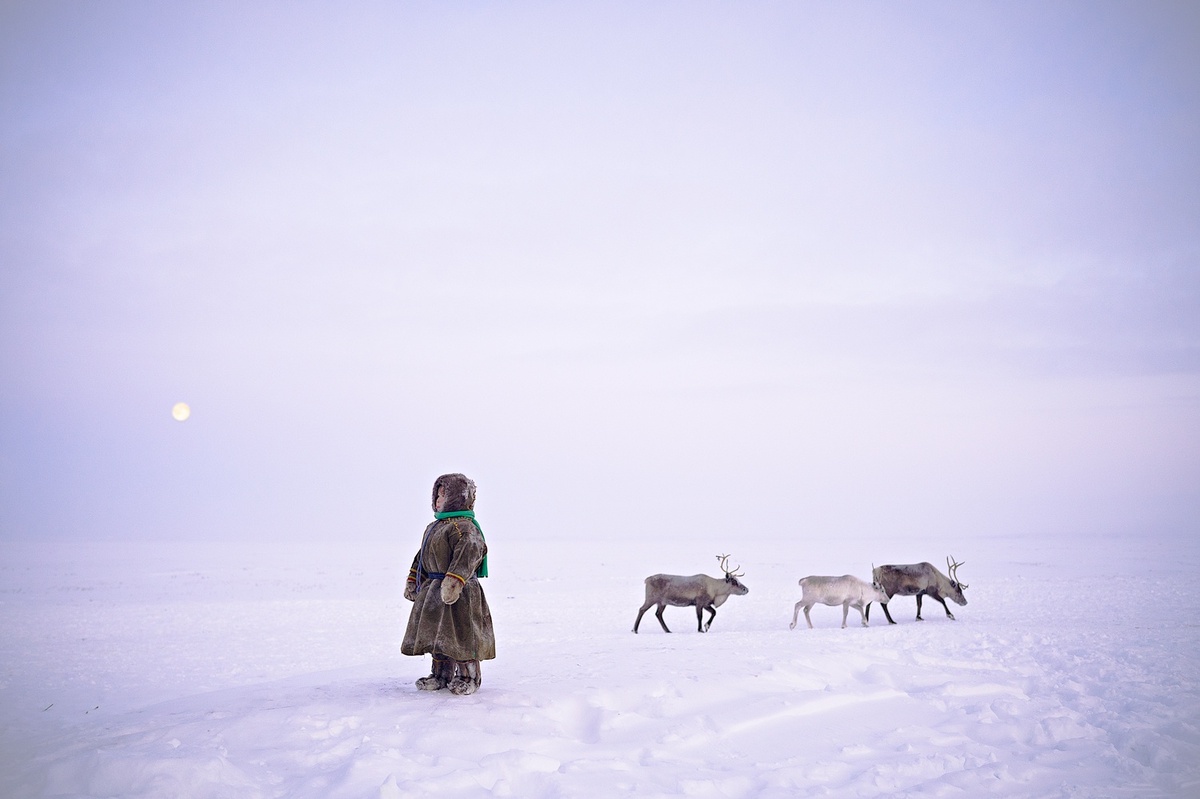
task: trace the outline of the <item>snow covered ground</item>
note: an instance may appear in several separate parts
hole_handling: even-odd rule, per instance
[[[709,542],[516,540],[485,520],[492,552],[486,588],[496,621],[499,658],[484,664],[484,688],[471,698],[414,690],[429,662],[397,654],[407,608],[399,587],[419,531],[385,546],[159,546],[155,545],[7,546],[0,557],[0,797],[186,797],[614,796],[779,797],[823,796],[1200,797],[1200,544],[1136,538],[1089,541],[1013,537],[975,540],[948,547],[941,541],[835,540]],[[913,598],[896,598],[890,627],[875,610],[870,627],[839,628],[841,608],[814,608],[815,629],[788,630],[799,576],[870,572],[871,563],[929,560],[943,568],[948,553],[960,559],[969,602],[950,622],[934,602],[917,623]],[[631,633],[646,574],[717,572],[714,554],[729,549],[751,592],[720,607],[710,634],[697,634],[691,609],[667,609],[668,636],[648,613],[637,636]]]

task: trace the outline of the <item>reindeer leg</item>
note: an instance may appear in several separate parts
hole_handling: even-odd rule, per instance
[[[956,620],[952,613],[949,609],[944,599],[939,596],[934,596],[935,599],[940,602],[946,612],[947,617],[952,620]]]
[[[637,634],[640,621],[643,615],[654,603],[650,602],[642,606],[639,611],[633,627],[633,632]]]
[[[804,612],[809,629],[813,629],[813,625],[810,616],[810,612],[812,605],[811,603],[803,605]]]
[[[841,626],[844,630],[847,626],[847,620],[849,608],[849,602],[842,603],[843,609],[843,621]]]
[[[884,612],[889,624],[897,624],[892,618],[888,609],[888,603],[879,603]]]
[[[917,613],[916,620],[923,620],[921,616],[922,608],[922,600],[923,594],[919,593],[916,595],[917,609]]]
[[[803,602],[796,602],[794,609],[793,619],[788,629],[794,630],[797,624],[798,618]]]
[[[863,605],[860,605],[856,607],[859,610],[861,619],[861,626],[867,627],[868,625]]]
[[[670,633],[670,631],[667,627],[663,618],[663,613],[665,609],[665,604],[659,604],[656,612],[656,616],[665,632]]]
[[[703,624],[703,606],[696,604],[696,610],[698,622],[698,632],[705,632],[706,630]]]

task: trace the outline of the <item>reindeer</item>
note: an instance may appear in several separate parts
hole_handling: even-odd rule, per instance
[[[938,569],[928,562],[902,565],[886,565],[873,569],[873,580],[882,586],[890,597],[915,595],[917,603],[917,620],[921,620],[922,597],[928,595],[941,603],[949,619],[956,619],[944,602],[947,597],[962,607],[968,604],[963,592],[968,586],[957,580],[956,569],[964,563],[954,562],[951,555],[947,559],[949,578],[942,574]],[[886,600],[880,603],[890,624],[895,624],[888,609]],[[869,621],[869,603],[863,617]]]
[[[716,555],[725,575],[723,579],[701,574],[686,576],[655,574],[645,579],[645,601],[639,611],[632,632],[637,633],[642,616],[651,606],[657,604],[656,616],[665,633],[671,633],[663,619],[665,606],[696,607],[699,632],[706,632],[715,618],[716,608],[724,603],[730,595],[745,595],[749,590],[737,578],[743,575],[736,570],[741,567],[728,568],[728,555]],[[707,623],[703,622],[703,610],[708,610],[710,615]]]
[[[802,591],[802,599],[795,604],[793,619],[788,629],[795,629],[802,608],[809,628],[813,628],[810,616],[810,609],[818,603],[830,606],[842,605],[843,609],[842,629],[846,628],[849,609],[853,607],[860,611],[862,626],[869,626],[863,608],[875,600],[885,605],[889,598],[878,582],[868,583],[852,575],[844,575],[840,577],[824,576],[808,576],[798,581]]]

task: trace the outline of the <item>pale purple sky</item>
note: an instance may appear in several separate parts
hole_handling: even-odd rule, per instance
[[[1200,6],[1144,3],[145,3],[11,2],[0,12],[0,538],[382,538],[424,523],[435,475],[463,470],[480,483],[480,512],[512,535],[557,532],[618,538],[671,527],[713,537],[748,528],[814,537],[884,530],[949,538],[1012,532],[1198,534],[1200,525]],[[190,402],[192,419],[172,421],[174,402]]]

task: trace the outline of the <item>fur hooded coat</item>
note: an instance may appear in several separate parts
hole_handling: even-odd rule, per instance
[[[410,578],[415,575],[417,588],[401,649],[404,655],[438,654],[457,661],[494,659],[495,655],[495,639],[490,609],[476,574],[487,551],[487,546],[479,529],[469,517],[435,520],[425,530],[420,548],[413,560]],[[444,511],[472,511],[475,498],[475,484],[460,473],[440,476],[432,487],[435,512],[439,489],[445,487],[447,496]],[[461,575],[465,580],[460,597],[448,606],[442,599],[442,580],[456,580],[450,574]]]

